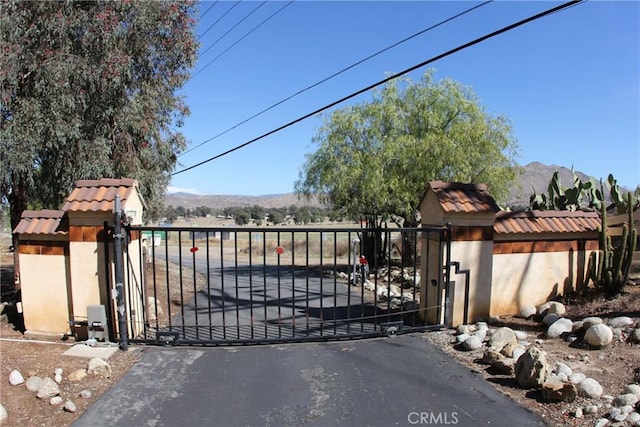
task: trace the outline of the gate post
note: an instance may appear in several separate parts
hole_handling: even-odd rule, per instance
[[[121,347],[123,351],[127,351],[128,347],[128,342],[127,329],[125,315],[124,289],[123,285],[124,277],[124,267],[122,249],[122,242],[124,238],[122,231],[121,221],[122,219],[121,198],[118,193],[115,197],[114,219],[115,223],[114,228],[114,257],[115,279],[116,283],[115,294],[111,296],[116,299],[117,303],[118,320],[121,343]]]

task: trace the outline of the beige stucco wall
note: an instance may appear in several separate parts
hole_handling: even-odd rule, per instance
[[[516,315],[524,306],[541,304],[558,295],[563,295],[581,285],[585,276],[587,262],[590,251],[565,251],[561,252],[540,252],[509,254],[495,254],[492,277],[493,285],[490,315]]]
[[[22,302],[26,334],[61,336],[69,332],[70,328],[69,322],[70,316],[68,305],[67,280],[68,257],[64,255],[51,255],[29,254],[19,253]]]
[[[87,305],[98,305],[105,304],[105,299],[106,295],[105,289],[101,290],[101,282],[105,282],[104,257],[104,243],[95,241],[87,242],[69,242],[71,287],[73,296],[72,309],[74,314],[75,320],[87,320]]]

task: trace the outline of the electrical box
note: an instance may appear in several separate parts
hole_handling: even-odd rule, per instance
[[[93,339],[105,341],[108,340],[109,335],[107,321],[105,306],[103,305],[89,305],[87,308],[87,315],[88,321],[87,330],[89,339]]]

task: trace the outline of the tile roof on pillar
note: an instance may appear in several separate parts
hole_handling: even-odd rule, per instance
[[[55,234],[63,235],[68,233],[69,224],[66,212],[59,210],[24,210],[21,216],[21,220],[13,231],[13,233],[24,234],[36,234],[40,235]]]
[[[483,213],[498,212],[500,208],[488,191],[486,184],[473,184],[453,182],[431,181],[428,188],[432,190],[444,211],[449,213],[456,212]]]
[[[62,209],[65,211],[84,212],[110,212],[114,210],[116,195],[119,194],[123,203],[127,200],[138,185],[136,180],[127,178],[121,179],[115,179],[104,178],[97,180],[79,180],[70,194],[65,204]]]

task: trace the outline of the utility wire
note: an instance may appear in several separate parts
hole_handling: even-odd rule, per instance
[[[451,17],[437,23],[380,50],[342,69],[319,81],[296,92],[240,122],[208,139],[189,149],[180,154],[180,157],[194,150],[211,141],[212,141],[276,107],[293,98],[336,77],[341,74],[391,49],[414,38],[460,17],[492,2],[494,0],[489,0],[467,9]]]
[[[219,1],[220,0],[216,0],[212,5],[210,5],[204,13],[202,13],[199,19],[201,19],[216,5]]]
[[[219,22],[232,10],[237,6],[240,4],[240,0],[238,0],[235,4],[228,9],[225,13],[212,24],[201,34],[198,37],[199,40]]]
[[[266,4],[268,2],[265,0],[262,2],[250,12],[227,31],[222,35],[203,51],[199,54],[201,58],[201,56],[202,56],[213,47],[221,40],[243,22],[250,16],[260,8]]]
[[[271,15],[262,21],[242,37],[230,46],[200,69],[193,74],[192,79],[199,74],[205,69],[222,56],[228,51],[255,31],[261,26],[294,2],[296,0],[291,0],[286,4]]]
[[[255,142],[318,114],[319,113],[366,92],[380,85],[397,78],[422,67],[487,40],[494,37],[546,16],[576,5],[586,0],[572,0],[524,19],[478,38],[438,55],[395,74],[350,94],[331,103],[315,110],[283,125],[224,152],[205,160],[171,174],[174,176],[183,173],[222,157],[247,146]]]

